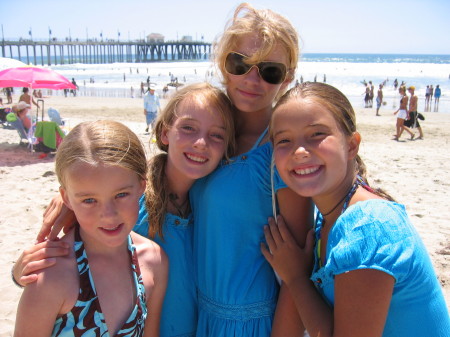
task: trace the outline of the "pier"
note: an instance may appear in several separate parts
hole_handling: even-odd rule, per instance
[[[17,59],[27,64],[42,65],[58,65],[79,63],[90,64],[97,64],[121,62],[135,63],[169,61],[192,60],[208,60],[211,53],[211,43],[190,41],[147,42],[143,40],[133,41],[97,41],[93,40],[83,41],[59,41],[55,40],[43,41],[22,40],[12,41],[5,40],[1,41],[1,56]]]

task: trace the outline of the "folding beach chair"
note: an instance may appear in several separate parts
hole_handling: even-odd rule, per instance
[[[27,133],[20,118],[18,118],[14,121],[9,121],[9,123],[13,128],[17,130],[18,133],[20,138],[20,139],[21,144],[23,140],[29,141],[28,140],[28,138]]]

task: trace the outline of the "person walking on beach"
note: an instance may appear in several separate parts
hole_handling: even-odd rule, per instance
[[[262,252],[286,285],[294,298],[298,312],[310,336],[372,336],[395,337],[427,336],[448,337],[450,330],[450,317],[441,286],[426,248],[410,220],[404,205],[397,203],[385,191],[369,186],[364,163],[358,154],[362,136],[357,131],[355,113],[348,99],[336,88],[320,83],[306,83],[289,91],[277,104],[272,117],[270,133],[274,148],[275,163],[281,177],[291,189],[300,195],[312,198],[317,208],[314,229],[309,232],[305,248],[298,245],[280,215],[276,222],[272,218],[264,230],[267,244],[261,243]],[[302,175],[293,173],[292,168],[299,172],[304,170],[312,173]]]
[[[71,89],[71,92],[75,98],[77,94],[77,91],[79,88],[74,78],[72,78],[72,83],[75,87],[75,89]]]
[[[372,108],[373,106],[374,90],[374,86],[372,82],[373,81],[369,81],[370,90],[369,97],[369,108]]]
[[[430,107],[430,101],[432,98],[430,96],[430,86],[428,85],[426,86],[425,95],[425,109],[423,110],[428,111],[429,111]]]
[[[434,112],[438,112],[440,96],[441,96],[441,90],[439,86],[440,85],[436,85],[436,88],[434,94]]]
[[[55,159],[55,169],[60,185],[60,193],[65,205],[73,211],[78,223],[60,240],[71,248],[68,257],[58,258],[54,266],[39,273],[37,282],[30,284],[24,289],[18,308],[14,336],[76,336],[80,335],[125,336],[159,336],[159,320],[168,277],[168,262],[164,251],[155,243],[137,234],[130,232],[136,222],[140,197],[145,189],[147,168],[144,149],[138,137],[123,124],[112,121],[81,122],[67,135],[59,147]]]
[[[376,112],[376,116],[380,116],[379,111],[381,106],[383,102],[383,84],[380,84],[377,92],[377,96],[376,101],[377,105]]]
[[[399,93],[401,96],[399,109],[397,109],[394,113],[394,115],[397,114],[396,127],[396,133],[394,136],[394,140],[395,140],[399,141],[400,137],[404,130],[405,130],[410,134],[411,138],[411,140],[414,139],[414,134],[408,127],[404,126],[405,119],[409,118],[408,117],[407,108],[408,110],[408,97],[406,94],[406,88],[403,84],[399,89]]]
[[[419,132],[419,139],[423,139],[423,133],[422,129],[418,120],[419,116],[417,111],[418,103],[418,97],[415,93],[415,86],[411,86],[407,88],[409,93],[410,93],[409,106],[408,113],[409,117],[406,121],[405,119],[404,125],[409,128],[417,128]]]
[[[155,87],[152,83],[148,89],[147,93],[144,96],[144,114],[146,117],[146,122],[147,128],[146,126],[145,132],[149,132],[149,127],[153,127],[152,126],[155,120],[160,109],[160,104],[159,97],[157,93],[155,93]]]
[[[370,87],[368,83],[365,83],[365,92],[363,93],[364,95],[365,108],[369,108],[370,100]]]

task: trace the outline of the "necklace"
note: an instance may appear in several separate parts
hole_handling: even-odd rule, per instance
[[[330,211],[326,213],[322,213],[323,218],[324,217],[329,215],[334,211],[335,211],[338,206],[346,199],[350,192],[354,187],[354,185],[352,185],[343,197],[343,198],[339,200],[339,201]]]
[[[190,211],[190,207],[189,200],[188,196],[180,205],[177,201],[175,201],[179,199],[178,195],[173,193],[169,193],[169,201],[175,209],[177,213],[176,215],[180,216],[182,218],[186,218]]]
[[[321,233],[323,227],[324,229],[326,221],[324,217],[330,214],[344,201],[343,210],[342,208],[341,214],[344,213],[348,206],[352,197],[356,191],[357,187],[360,185],[364,186],[363,184],[363,180],[358,176],[355,182],[341,200],[334,206],[332,210],[327,213],[319,215],[316,218],[315,228],[316,246],[316,256],[318,264],[320,268],[322,267],[321,250],[321,242],[322,244]]]

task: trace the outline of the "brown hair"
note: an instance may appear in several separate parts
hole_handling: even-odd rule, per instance
[[[147,166],[144,149],[138,137],[126,126],[118,122],[107,120],[83,122],[74,127],[64,139],[58,148],[55,159],[55,169],[60,185],[64,188],[67,169],[74,164],[81,162],[94,166],[103,165],[116,165],[133,171],[142,179],[146,180]]]
[[[294,99],[306,99],[320,105],[332,113],[341,130],[345,135],[351,137],[356,131],[356,118],[354,110],[351,104],[345,95],[336,88],[330,85],[318,82],[305,82],[289,90],[279,101],[275,107],[274,111],[284,104]],[[356,172],[368,186],[366,167],[358,153],[355,159]],[[395,201],[392,197],[381,189],[372,189],[374,193],[388,200]],[[273,142],[272,125],[270,127],[270,137]]]
[[[207,101],[211,113],[219,113],[224,122],[227,136],[225,140],[227,149],[224,156],[228,159],[234,152],[235,146],[233,115],[233,106],[224,92],[208,83],[198,83],[189,85],[178,91],[172,97],[159,115],[156,121],[153,133],[156,140],[156,144],[161,153],[157,154],[150,160],[145,195],[146,208],[148,213],[149,225],[149,237],[153,237],[157,234],[163,239],[163,226],[168,205],[169,199],[169,190],[167,180],[165,176],[165,168],[167,161],[168,146],[162,142],[161,136],[163,131],[172,127],[178,116],[179,105],[182,101],[190,99],[199,99],[203,101]]]
[[[246,61],[252,64],[263,61],[274,49],[277,45],[283,47],[287,54],[289,62],[287,66],[289,73],[289,80],[293,80],[299,57],[299,44],[298,33],[289,21],[283,16],[268,9],[256,9],[247,3],[241,3],[236,9],[232,19],[228,22],[222,35],[217,38],[213,45],[215,62],[221,73],[223,78],[223,83],[226,84],[226,79],[225,60],[229,52],[236,51],[236,48],[241,38],[247,35],[256,33],[261,41],[261,46],[256,53],[250,56]],[[279,92],[278,98],[284,93]]]

